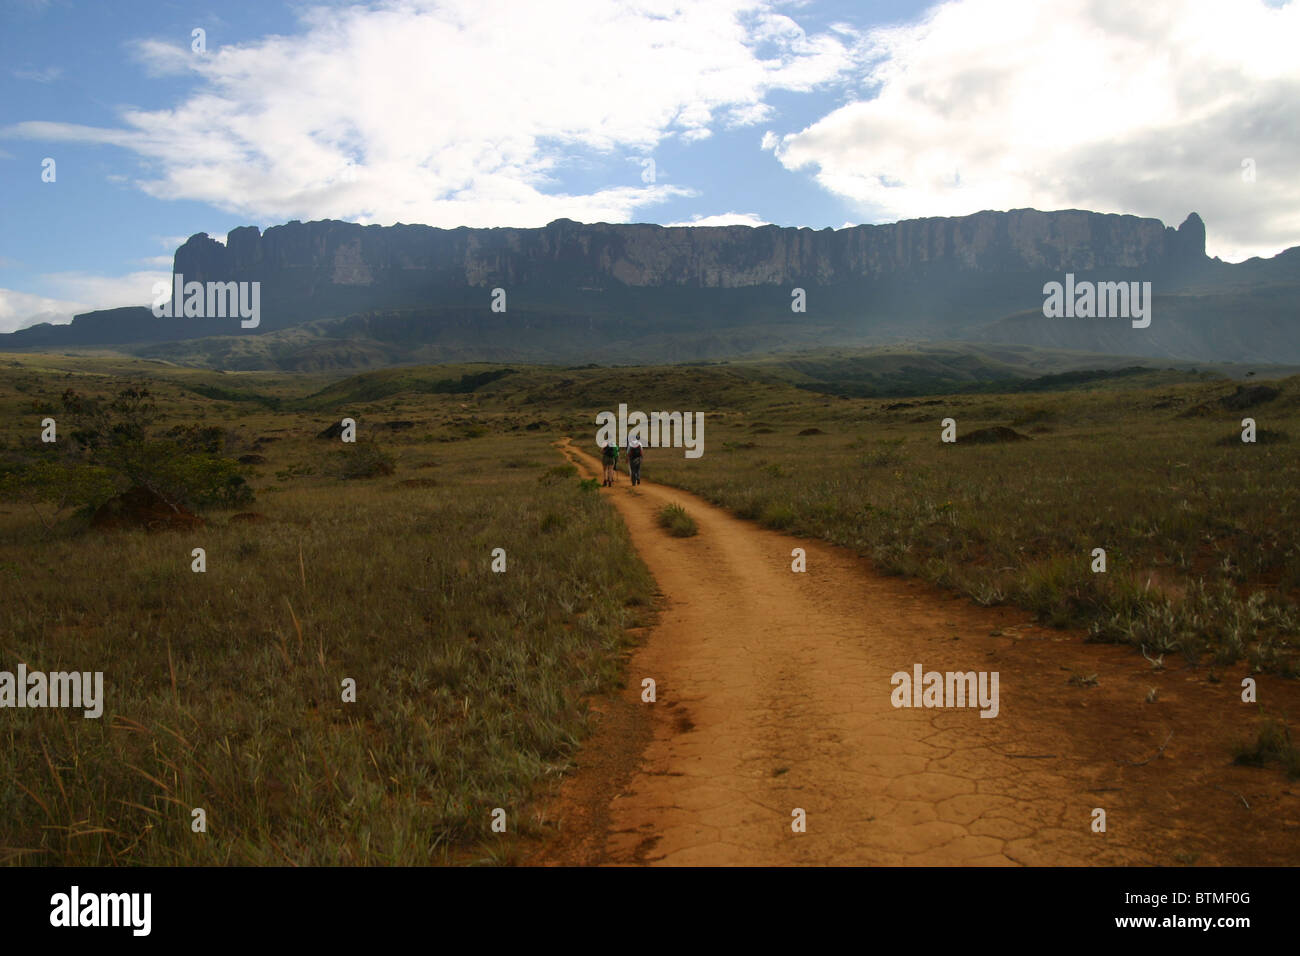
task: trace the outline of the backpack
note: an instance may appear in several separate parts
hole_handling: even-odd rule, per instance
[[[629,449],[628,454],[629,460],[639,460],[642,455],[642,446],[638,445],[634,445]]]
[[[612,444],[607,444],[603,450],[602,457],[605,462],[611,463],[615,461],[617,456],[617,452],[615,448]]]

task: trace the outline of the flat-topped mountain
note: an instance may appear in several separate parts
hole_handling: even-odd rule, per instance
[[[1105,337],[1106,352],[1247,360],[1249,350],[1182,326],[1183,313],[1202,325],[1231,288],[1212,321],[1258,321],[1251,309],[1266,311],[1269,341],[1256,344],[1273,361],[1300,361],[1300,334],[1276,313],[1290,306],[1275,293],[1300,281],[1295,256],[1230,265],[1205,257],[1205,225],[1194,212],[1176,230],[1157,220],[1076,210],[986,212],[838,229],[581,224],[563,218],[538,229],[362,225],[338,221],[292,222],[263,231],[247,226],[229,232],[225,245],[202,233],[191,237],[174,255],[174,270],[187,282],[260,282],[261,314],[257,328],[244,331],[233,318],[155,318],[146,307],[78,315],[69,327],[42,325],[0,339],[0,347],[133,345],[208,338],[275,336],[263,348],[226,342],[217,351],[251,354],[270,349],[272,365],[303,349],[327,365],[458,359],[609,360],[625,353],[656,360],[711,358],[770,346],[858,344],[901,337],[979,338],[1033,344],[1039,335],[1051,343],[1089,349],[1094,334]],[[1083,278],[1152,282],[1158,315],[1149,334],[1033,321],[1045,283],[1071,272]],[[802,288],[805,310],[792,309],[793,289]],[[157,354],[194,353],[192,346],[154,349]],[[1241,303],[1266,287],[1273,297]],[[1197,302],[1178,298],[1199,289]]]
[[[1194,212],[1177,231],[1153,219],[1075,211],[1018,210],[819,231],[771,226],[675,227],[641,224],[582,224],[561,218],[542,228],[442,229],[419,225],[365,226],[338,221],[294,222],[260,232],[252,226],[232,230],[224,245],[202,234],[190,238],[175,254],[175,271],[198,280],[255,280],[306,285],[309,296],[337,288],[474,287],[586,282],[600,288],[609,286],[731,288],[804,282],[825,285],[894,276],[1073,270],[1164,268],[1201,265],[1205,257],[1205,227]]]

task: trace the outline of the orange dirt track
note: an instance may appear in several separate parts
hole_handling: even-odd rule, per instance
[[[764,530],[682,491],[646,482],[634,490],[625,472],[615,487],[601,490],[619,511],[664,597],[663,614],[631,656],[625,691],[604,707],[572,773],[549,798],[543,817],[555,832],[531,853],[531,864],[813,865],[1208,865],[1300,863],[1300,786],[1278,770],[1233,766],[1231,746],[1253,739],[1258,708],[1240,701],[1244,663],[1227,670],[1219,684],[1175,658],[1160,672],[1130,648],[1084,644],[1081,634],[1036,627],[1024,611],[979,606],[918,581],[885,576],[847,549]],[[890,676],[920,663],[926,671],[998,671],[998,717],[984,720],[976,708],[893,708]],[[1300,714],[1300,686],[1259,675],[1259,698],[1272,714]],[[659,508],[680,502],[699,525],[697,537],[671,538],[654,520]],[[599,476],[598,461],[565,442],[560,447],[587,475]],[[641,702],[642,679],[656,680],[657,702]],[[806,573],[790,570],[795,546],[806,550]],[[1106,833],[1092,832],[1094,807],[1106,812]],[[1097,676],[1097,686],[1070,684],[1070,672]],[[792,832],[795,808],[806,811],[806,832]]]

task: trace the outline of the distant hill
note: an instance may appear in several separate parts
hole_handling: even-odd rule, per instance
[[[1228,367],[1123,366],[1116,357],[1025,348],[958,344],[893,346],[856,350],[821,349],[749,360],[691,363],[674,366],[548,366],[477,363],[378,369],[335,379],[310,395],[290,401],[286,407],[318,411],[381,407],[391,399],[418,394],[472,394],[480,401],[503,401],[521,408],[535,408],[540,418],[559,412],[615,407],[621,396],[652,394],[670,407],[714,406],[745,407],[758,393],[784,394],[795,403],[837,404],[845,400],[898,399],[898,409],[939,403],[907,401],[918,396],[969,395],[1124,389],[1220,382],[1227,386]],[[215,395],[228,401],[271,402],[272,398],[252,390]],[[1275,367],[1260,370],[1259,378],[1279,379],[1296,374],[1296,368]]]
[[[698,361],[824,346],[858,346],[907,340],[969,340],[1183,360],[1300,363],[1300,247],[1268,259],[1230,265],[1204,256],[1205,226],[1195,212],[1176,230],[1152,219],[1078,211],[1017,210],[830,230],[591,224],[559,220],[539,229],[438,229],[416,225],[368,226],[331,221],[232,230],[224,245],[200,233],[176,250],[173,269],[190,282],[261,282],[261,322],[253,331],[228,318],[155,318],[147,307],[80,314],[70,326],[41,325],[0,337],[0,350],[109,346],[166,361],[232,369],[329,370],[450,361],[645,362]],[[1044,282],[1061,281],[1067,271],[1082,281],[1150,281],[1155,298],[1151,327],[1137,330],[1125,319],[1046,319],[1042,313]],[[505,312],[492,311],[493,289],[505,290]],[[796,288],[804,291],[805,311],[791,311]]]

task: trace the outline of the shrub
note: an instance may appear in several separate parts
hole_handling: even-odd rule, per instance
[[[794,525],[797,516],[793,509],[783,504],[772,503],[766,506],[761,513],[759,520],[766,527],[776,530],[785,530]]]
[[[680,505],[672,504],[664,507],[658,514],[658,523],[674,536],[679,537],[686,537],[693,536],[698,533],[698,528],[695,522]]]
[[[371,478],[392,475],[395,471],[395,458],[372,440],[358,441],[352,449],[336,452],[340,457],[340,477],[346,480]]]
[[[9,460],[0,471],[0,484],[8,495],[30,495],[36,499],[93,510],[117,494],[134,488],[145,489],[175,508],[241,507],[254,499],[237,462],[219,454],[227,441],[221,428],[175,427],[159,438],[152,432],[159,415],[153,397],[145,387],[127,387],[108,403],[82,397],[69,388],[60,399],[69,427],[69,443],[37,448],[24,457]]]
[[[1260,724],[1254,745],[1241,745],[1236,748],[1234,762],[1240,765],[1255,766],[1263,766],[1270,763],[1279,763],[1290,778],[1300,777],[1300,751],[1292,741],[1290,730],[1285,723],[1274,718],[1265,718]]]

